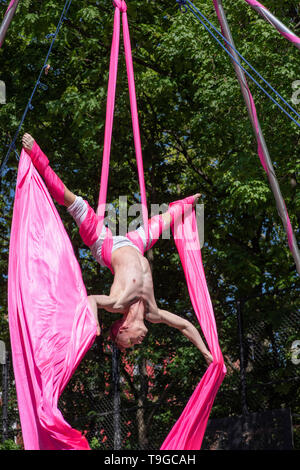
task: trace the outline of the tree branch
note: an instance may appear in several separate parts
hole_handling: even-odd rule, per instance
[[[124,367],[122,369],[122,374],[124,374],[127,382],[131,389],[134,396],[137,401],[138,398],[138,394],[131,377],[129,373],[128,373]]]
[[[173,386],[175,382],[171,382],[168,387],[165,388],[160,397],[158,401],[155,405],[155,406],[149,415],[147,421],[147,427],[149,426],[153,418],[157,408],[160,406],[165,399],[170,390]]]
[[[168,77],[171,76],[167,72],[161,69],[158,65],[151,63],[147,62],[143,59],[132,54],[132,59],[135,63],[143,66],[152,70],[161,75]],[[77,26],[70,20],[68,20],[68,26],[69,26],[74,29],[81,35],[86,39],[90,39],[90,35],[89,35],[85,33]],[[99,41],[99,45],[104,48],[107,52],[109,55],[110,53],[110,47],[107,47],[103,42]],[[124,47],[121,43],[120,48],[120,53],[124,55]]]

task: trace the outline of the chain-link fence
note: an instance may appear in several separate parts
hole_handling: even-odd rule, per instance
[[[282,409],[249,414],[242,416],[211,420],[208,424],[202,449],[213,450],[250,450],[291,450],[294,448],[293,439],[293,429],[292,418],[290,409]]]
[[[262,319],[251,323],[243,322],[243,304],[237,306],[237,316],[239,343],[239,360],[233,364],[227,361],[227,375],[214,403],[214,408],[218,410],[218,406],[227,402],[229,417],[219,417],[217,412],[214,419],[209,420],[202,448],[207,449],[266,449],[300,449],[300,387],[300,351],[299,347],[300,329],[300,312],[281,314],[277,321],[266,320]],[[240,413],[237,414],[236,403],[239,403]]]
[[[19,418],[19,415],[16,403],[16,393],[14,381],[14,377],[10,354],[3,347],[1,357],[2,377],[0,403],[2,412],[1,433],[1,443],[10,442],[14,444],[16,448],[23,445],[21,429]]]

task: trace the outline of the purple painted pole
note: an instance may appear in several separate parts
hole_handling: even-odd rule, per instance
[[[269,23],[283,36],[290,41],[300,50],[300,38],[298,37],[288,28],[277,18],[265,7],[262,4],[255,0],[244,0],[255,10]]]
[[[12,20],[18,5],[19,1],[20,0],[12,0],[9,5],[4,16],[2,23],[0,27],[0,47],[1,49],[8,28]]]
[[[251,93],[249,89],[244,71],[239,67],[240,61],[237,53],[227,45],[231,53],[235,60],[231,59],[235,71],[240,84],[241,89],[248,111],[249,116],[258,145],[258,152],[261,163],[267,174],[269,182],[271,188],[276,202],[277,210],[287,234],[287,237],[290,250],[294,259],[298,274],[300,275],[300,256],[296,238],[295,237],[284,200],[282,196],[278,181],[276,177],[275,172],[256,112],[255,104]],[[222,0],[213,0],[216,11],[223,34],[229,43],[235,48],[234,42],[231,33],[223,7]]]

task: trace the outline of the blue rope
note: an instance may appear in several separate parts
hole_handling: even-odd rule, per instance
[[[66,15],[71,5],[72,0],[66,0],[63,10],[56,29],[55,33],[49,34],[45,37],[48,39],[52,37],[52,40],[47,54],[44,63],[34,87],[31,95],[27,104],[19,125],[5,157],[2,163],[0,171],[0,176],[1,176],[8,160],[10,154],[13,149],[17,155],[15,148],[15,144],[18,136],[27,114],[28,110],[34,109],[34,106],[32,104],[32,100],[36,91],[38,87],[42,88],[45,91],[48,87],[40,81],[42,74],[44,70],[47,65],[48,59],[52,50],[52,48],[60,30],[63,22],[67,19]]]
[[[200,22],[219,44],[223,49],[234,61],[253,81],[284,113],[300,128],[300,123],[296,120],[258,83],[255,79],[235,58],[221,42],[201,19],[194,10],[196,10],[201,16],[216,32],[230,47],[234,51],[235,51],[242,60],[261,78],[280,99],[300,118],[300,114],[290,105],[261,75],[228,41],[222,34],[195,6],[190,0],[176,0],[179,5],[180,11],[186,12],[188,8]]]

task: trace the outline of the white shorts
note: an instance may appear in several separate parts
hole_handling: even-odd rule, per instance
[[[79,228],[81,224],[84,221],[88,211],[87,206],[85,202],[82,197],[76,196],[75,200],[67,209],[70,214],[74,219]],[[102,252],[102,247],[103,243],[107,236],[106,227],[103,225],[101,233],[95,243],[90,247],[92,254],[98,263],[102,266],[106,266],[103,261]],[[130,246],[141,252],[139,248],[130,240],[125,236],[113,236],[113,241],[112,252],[122,247]],[[141,225],[136,231],[139,235],[143,242],[145,252],[150,245],[152,241],[152,235],[149,229],[149,240],[147,244],[147,240],[144,228]]]

